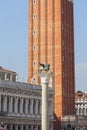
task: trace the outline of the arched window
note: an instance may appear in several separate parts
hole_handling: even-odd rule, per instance
[[[85,115],[85,108],[83,108],[82,111],[82,115]]]
[[[72,130],[71,125],[67,125],[67,130]]]
[[[79,108],[79,115],[81,115],[81,108]]]

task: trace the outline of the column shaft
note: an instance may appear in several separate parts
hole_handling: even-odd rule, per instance
[[[9,112],[12,113],[12,109],[13,97],[11,95],[9,102]]]
[[[19,112],[18,111],[18,97],[15,97],[15,113]]]
[[[28,99],[25,99],[25,113],[28,114]]]
[[[49,122],[48,117],[49,119],[48,108],[48,84],[46,83],[47,84],[42,84],[42,130],[49,130]]]
[[[3,107],[4,112],[7,112],[7,96],[5,94],[4,98]]]
[[[23,98],[21,98],[20,108],[20,112],[22,115],[23,111]]]

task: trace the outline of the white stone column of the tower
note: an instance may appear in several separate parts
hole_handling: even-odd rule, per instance
[[[52,78],[52,73],[49,71],[45,71],[43,68],[43,71],[39,72],[39,75],[41,79],[42,91],[42,130],[49,130],[49,115],[48,108],[49,110],[48,106],[49,102],[48,104],[49,99],[48,101],[48,94],[49,96],[48,91],[48,87],[51,76]]]

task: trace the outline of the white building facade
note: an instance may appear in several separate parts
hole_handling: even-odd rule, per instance
[[[87,92],[85,92],[77,91],[75,94],[75,105],[76,113],[76,117],[77,119],[76,118],[77,122],[77,129],[75,130],[87,130]]]
[[[41,96],[41,86],[37,85],[33,85],[21,82],[2,81],[0,81],[0,82],[0,123],[2,122],[6,125],[8,130],[41,130],[41,101],[42,103]],[[49,125],[49,129],[52,130],[53,130],[53,89],[51,88],[49,88],[49,99],[48,103],[49,109],[49,120],[50,118]]]
[[[85,116],[87,116],[87,92],[83,92],[79,91],[78,93],[77,91],[75,98],[76,98],[75,101],[76,115]]]

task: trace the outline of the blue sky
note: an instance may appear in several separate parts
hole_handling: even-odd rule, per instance
[[[27,58],[28,50],[28,8],[28,0],[0,0],[0,66],[17,72],[19,77],[20,82],[24,76],[24,81],[27,81],[27,64],[28,56]],[[74,0],[74,23],[75,35],[74,33],[75,41],[75,69],[76,75],[75,73],[76,90],[87,90],[87,13],[87,0]]]

